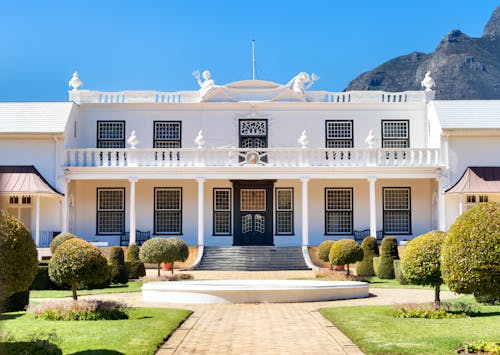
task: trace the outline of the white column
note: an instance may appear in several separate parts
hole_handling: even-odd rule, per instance
[[[205,178],[203,177],[199,177],[196,179],[198,183],[198,223],[197,232],[198,246],[204,246],[204,186]]]
[[[444,182],[442,177],[436,179],[437,181],[437,196],[438,228],[439,230],[444,231],[445,229],[445,219],[444,198]]]
[[[64,195],[62,203],[62,207],[61,230],[62,233],[66,233],[70,231],[68,229],[69,211],[69,192],[70,180],[66,178],[65,180],[64,187]]]
[[[130,179],[129,177],[130,187],[130,210],[129,233],[129,245],[134,244],[136,244],[136,192],[135,190],[136,186],[137,178],[131,177]]]
[[[459,215],[462,215],[464,211],[464,206],[463,195],[461,192],[459,195]]]
[[[308,230],[309,232],[308,201],[308,187],[309,177],[303,177],[299,179],[302,183],[302,246],[309,246],[309,237]]]
[[[377,222],[376,201],[375,184],[377,179],[374,177],[370,177],[369,179],[368,177],[369,185],[369,195],[370,217],[370,236],[377,238]]]
[[[35,195],[36,202],[35,221],[35,242],[37,247],[39,247],[40,243],[40,195],[38,194]]]

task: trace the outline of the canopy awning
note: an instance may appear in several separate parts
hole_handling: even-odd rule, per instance
[[[29,166],[0,166],[0,194],[40,194],[61,196],[63,195],[51,186],[33,165]]]
[[[500,193],[500,167],[468,167],[460,179],[451,187],[444,192],[450,194],[453,193]]]

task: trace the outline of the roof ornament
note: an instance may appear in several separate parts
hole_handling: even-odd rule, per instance
[[[426,88],[425,91],[431,91],[434,86],[435,86],[435,82],[433,78],[430,75],[430,71],[427,71],[424,78],[421,82],[421,87],[425,87]]]
[[[202,130],[201,129],[198,133],[198,134],[194,140],[195,144],[197,144],[198,148],[197,146],[198,149],[202,149],[205,143],[205,140],[202,134]]]
[[[367,137],[366,137],[364,142],[367,144],[369,149],[373,149],[375,144],[376,144],[377,140],[377,139],[373,134],[373,130],[370,130]]]
[[[75,71],[72,76],[71,80],[68,82],[69,86],[73,87],[73,91],[77,91],[79,87],[83,85],[83,83],[80,79],[77,71]]]
[[[307,135],[306,130],[303,130],[301,135],[298,139],[298,142],[301,146],[301,148],[306,148],[310,141]]]
[[[200,96],[204,96],[207,91],[215,85],[215,81],[212,79],[210,71],[208,70],[203,71],[202,76],[204,80],[203,83],[200,78],[200,74],[199,70],[196,70],[192,72],[193,77],[197,80],[198,84],[200,87],[199,92],[200,90]]]
[[[137,144],[139,144],[139,141],[136,136],[135,130],[134,129],[131,133],[130,137],[128,138],[127,142],[130,146],[131,149],[135,149]]]
[[[306,90],[308,90],[320,77],[313,72],[310,77],[307,72],[301,72],[293,78],[284,86],[291,88],[297,95],[304,96]]]

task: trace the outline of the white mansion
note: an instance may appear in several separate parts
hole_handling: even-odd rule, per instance
[[[408,239],[437,228],[446,230],[458,215],[475,203],[500,199],[500,101],[435,101],[430,76],[423,81],[426,90],[394,93],[375,91],[329,92],[308,90],[318,77],[302,72],[285,85],[259,80],[245,80],[217,86],[207,70],[199,80],[200,90],[174,92],[140,91],[103,92],[79,89],[81,83],[76,72],[70,83],[69,102],[32,102],[0,103],[0,190],[2,207],[22,219],[31,230],[38,246],[47,246],[55,232],[68,231],[100,245],[115,245],[139,242],[154,236],[181,236],[190,246],[257,245],[294,246],[316,245],[327,239],[396,236],[399,240]]]

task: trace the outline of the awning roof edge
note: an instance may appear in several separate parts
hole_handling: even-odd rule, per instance
[[[6,166],[0,166],[0,194],[32,194],[53,195],[62,196],[64,195],[50,185],[47,181],[33,165],[25,165],[21,166],[11,165]]]
[[[448,194],[459,193],[500,193],[500,167],[467,167],[462,176],[456,183],[444,192]]]

